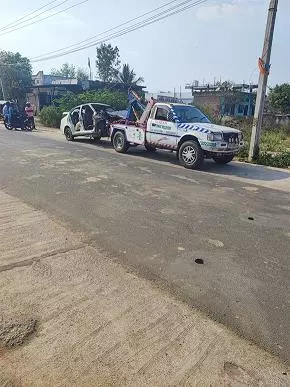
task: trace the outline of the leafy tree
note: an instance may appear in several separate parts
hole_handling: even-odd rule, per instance
[[[96,61],[97,73],[100,79],[105,82],[111,82],[117,78],[118,72],[120,65],[119,55],[119,51],[118,47],[112,47],[111,44],[103,44],[99,47],[97,47],[97,57]]]
[[[4,93],[5,94],[3,97],[1,87],[0,90],[0,95],[2,95],[2,98],[11,99],[16,99],[20,102],[24,102],[26,93],[27,93],[29,88],[32,84],[32,68],[30,62],[28,58],[24,57],[19,53],[15,53],[6,51],[0,51],[0,77],[2,81]]]
[[[60,76],[64,78],[75,78],[76,72],[76,68],[74,65],[67,63],[65,63],[58,69],[53,68],[50,73],[55,76]]]
[[[84,69],[80,68],[68,63],[64,63],[59,69],[55,69],[55,68],[50,71],[51,75],[58,76],[65,78],[72,78],[77,79],[81,81],[83,80],[87,80],[89,78],[88,74]]]
[[[290,84],[284,83],[285,84],[277,85],[271,89],[269,95],[269,100],[270,106],[275,112],[285,114],[290,113]]]
[[[88,80],[89,79],[89,75],[87,71],[80,67],[78,67],[76,71],[76,78],[80,81]]]
[[[122,83],[128,87],[128,88],[139,84],[143,82],[145,82],[144,81],[143,77],[136,77],[136,72],[135,74],[134,69],[131,69],[128,63],[127,64],[123,64],[122,69],[119,73],[117,78],[120,83]]]

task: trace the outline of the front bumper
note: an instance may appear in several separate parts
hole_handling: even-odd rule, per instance
[[[216,154],[236,154],[244,147],[244,143],[245,142],[241,141],[238,143],[230,143],[223,141],[200,141],[201,146],[204,151]]]

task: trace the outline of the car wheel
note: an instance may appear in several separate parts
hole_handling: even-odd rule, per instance
[[[64,133],[67,140],[68,141],[74,141],[74,137],[73,137],[71,129],[68,127],[66,129],[65,127]]]
[[[200,146],[196,141],[191,140],[185,142],[180,146],[178,154],[179,154],[179,158],[181,165],[182,165],[186,168],[191,169],[196,169],[200,167],[204,159],[204,154]]]
[[[227,155],[223,156],[213,156],[213,160],[218,164],[226,164],[232,161],[234,157],[234,155]]]
[[[119,153],[126,153],[129,147],[129,145],[126,139],[124,132],[120,131],[116,131],[113,137],[113,146],[115,150]]]

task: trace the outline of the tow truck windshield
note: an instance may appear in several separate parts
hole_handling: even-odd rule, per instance
[[[201,122],[206,123],[210,123],[210,121],[200,110],[193,106],[181,105],[174,105],[172,108],[174,111],[180,122],[185,123],[199,123]]]

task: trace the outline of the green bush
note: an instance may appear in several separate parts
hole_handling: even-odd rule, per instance
[[[45,106],[40,112],[39,117],[42,124],[46,126],[59,128],[60,127],[60,123],[62,116],[62,114],[61,109],[55,106]]]
[[[275,167],[282,168],[288,168],[290,165],[290,152],[288,151],[283,151],[283,152],[275,154],[267,153],[262,151],[257,162],[258,164]]]
[[[113,109],[118,110],[122,110],[127,108],[128,103],[127,94],[123,92],[114,91],[106,90],[102,90],[98,91],[88,91],[80,94],[76,94],[70,93],[54,101],[62,112],[71,110],[74,107],[78,105],[91,102],[102,103],[110,105]]]
[[[287,137],[285,132],[280,130],[281,131],[270,130],[272,131],[264,131],[262,134],[261,141],[261,145],[260,147],[261,151],[268,152],[283,152],[285,149],[285,141]]]
[[[245,143],[242,149],[241,149],[236,157],[238,160],[243,161],[247,161],[249,153],[249,142],[245,142]]]

